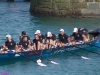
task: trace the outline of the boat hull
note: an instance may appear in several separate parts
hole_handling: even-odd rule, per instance
[[[0,58],[2,61],[2,59],[4,60],[8,59],[6,60],[19,59],[28,58],[32,58],[33,59],[34,58],[47,57],[57,54],[65,54],[70,52],[74,52],[86,49],[89,50],[94,47],[89,46],[91,45],[95,45],[100,44],[100,39],[98,43],[98,39],[95,40],[94,40],[90,42],[76,45],[67,46],[63,47],[59,47],[50,49],[40,50],[28,51],[24,52],[12,53],[0,54]]]

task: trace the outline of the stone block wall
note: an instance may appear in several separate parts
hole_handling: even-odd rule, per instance
[[[31,13],[35,14],[46,15],[57,16],[72,17],[76,17],[89,16],[93,16],[93,15],[96,16],[99,15],[100,14],[99,11],[100,9],[99,8],[100,0],[31,0],[30,11]],[[95,11],[94,13],[93,11],[97,10],[96,15],[95,15]],[[96,4],[97,3],[99,4]],[[91,14],[92,12],[92,15]]]

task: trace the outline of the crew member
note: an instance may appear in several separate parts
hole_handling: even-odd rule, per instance
[[[17,51],[17,47],[16,43],[11,37],[11,35],[6,35],[6,38],[7,40],[3,46],[4,50],[4,52],[8,53],[7,52],[9,53]]]
[[[78,32],[82,35],[83,39],[84,42],[88,42],[90,40],[89,37],[88,30],[85,28],[80,28],[79,27]]]
[[[25,36],[21,39],[23,40],[19,42],[19,44],[20,48],[19,46],[20,51],[27,51],[31,50],[31,47],[28,41],[28,40],[27,36]]]
[[[19,39],[21,42],[23,37],[27,37],[28,40],[27,40],[30,45],[31,45],[31,41],[29,35],[28,37],[25,31],[22,31],[21,36],[20,34]]]
[[[56,47],[56,38],[55,34],[50,33],[52,32],[47,32],[46,37],[46,46],[48,49]]]
[[[61,46],[62,48],[62,46],[71,45],[71,43],[70,39],[68,35],[64,33],[64,29],[60,29],[60,34],[58,35]]]
[[[78,28],[74,28],[72,36],[74,37],[75,44],[81,44],[79,43],[83,41],[83,38],[82,33],[81,35],[78,31]]]
[[[33,38],[33,49],[36,50],[42,50],[42,45],[39,37],[36,33],[34,40]]]

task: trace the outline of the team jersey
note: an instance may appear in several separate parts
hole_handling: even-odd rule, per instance
[[[68,41],[67,38],[68,40],[68,35],[64,34],[63,35],[59,34],[58,37],[59,37],[59,41],[65,44],[69,42]]]
[[[39,38],[39,40],[33,39],[33,44],[35,44],[36,48],[37,50],[38,48],[38,42],[41,42]]]
[[[9,50],[14,50],[16,45],[16,42],[13,40],[10,41],[12,42],[7,41],[5,42],[5,46],[7,46]]]
[[[83,39],[82,40],[82,35],[78,33],[76,34],[77,33],[73,33],[72,36],[74,37],[75,41],[82,41]]]
[[[19,45],[21,45],[25,48],[23,49],[27,49],[29,44],[26,40],[26,42],[21,41],[20,43],[19,41]]]
[[[45,39],[45,37],[46,36],[43,35],[39,36],[40,42],[43,43],[43,39]]]
[[[22,41],[24,37],[27,37],[28,40],[30,40],[30,37],[26,35],[24,36],[22,36],[20,41]]]
[[[54,41],[55,39],[56,41],[56,37],[55,34],[52,34],[52,37],[47,37],[47,40],[51,40],[50,39]]]

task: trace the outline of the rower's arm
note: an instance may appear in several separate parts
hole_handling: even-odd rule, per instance
[[[53,45],[56,45],[56,40],[54,40],[53,43]]]
[[[89,41],[90,41],[89,33],[87,36]]]
[[[28,41],[29,45],[31,45],[31,41],[29,39]]]
[[[36,49],[41,50],[41,44],[42,43],[38,42],[38,47],[37,45],[38,48]]]
[[[36,46],[34,42],[33,45],[33,49],[36,50]]]
[[[84,43],[86,40],[87,39],[85,35],[82,35],[82,36]]]
[[[3,50],[7,50],[8,48],[5,43],[3,46]]]
[[[71,40],[68,36],[68,40],[67,38],[69,44],[71,44]]]
[[[42,40],[44,45],[45,42],[45,39]]]

